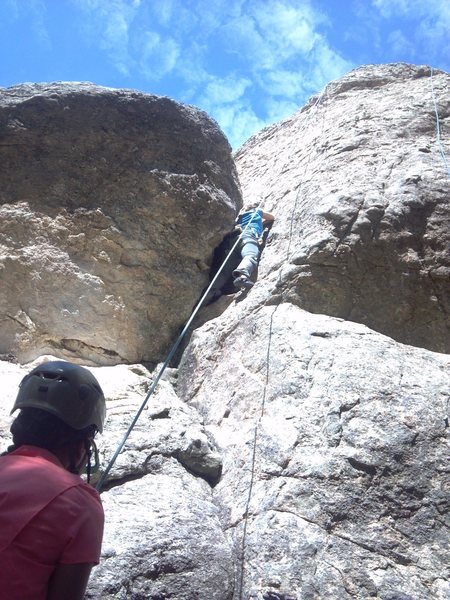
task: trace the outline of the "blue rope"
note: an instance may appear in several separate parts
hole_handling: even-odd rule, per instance
[[[248,522],[256,473],[257,446],[260,426],[264,415],[270,371],[270,359],[274,317],[283,299],[283,291],[270,316],[270,323],[266,356],[266,371],[260,410],[260,414],[256,419],[253,436],[251,454],[250,479],[245,509],[243,516],[243,528],[239,559],[240,567],[240,572],[237,577],[236,586],[236,592],[238,600],[243,600],[245,577],[246,553]],[[293,208],[291,212],[289,234],[288,236],[289,240],[286,256],[287,263],[290,258],[291,243],[293,235],[293,226],[294,218],[296,214],[298,201],[302,192],[302,185],[304,177],[310,161],[310,153],[307,160],[296,194]],[[322,91],[315,102],[302,125],[298,135],[305,130],[311,118],[317,111],[327,90],[327,85]],[[281,282],[282,272],[282,266],[279,272],[278,281]],[[288,165],[286,165],[282,172],[286,170]]]
[[[124,446],[127,440],[160,380],[165,370],[170,363],[181,342],[198,312],[204,302],[215,282],[227,263],[242,237],[256,215],[256,211],[243,229],[219,269],[207,288],[169,352],[165,361],[160,369],[145,398],[128,428],[106,468],[96,485],[97,492],[101,490],[107,477],[117,458]],[[260,207],[262,200],[261,200],[256,208]]]
[[[434,109],[436,118],[436,139],[439,149],[441,155],[448,174],[450,179],[450,169],[449,164],[446,157],[444,148],[441,140],[440,129],[440,121],[435,93],[433,82],[433,69],[434,68],[430,67],[430,76],[432,96],[434,105]]]

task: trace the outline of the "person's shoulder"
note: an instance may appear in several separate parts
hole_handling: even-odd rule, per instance
[[[75,511],[79,509],[84,510],[89,509],[99,514],[103,514],[103,507],[99,493],[91,486],[82,480],[80,483],[66,490],[60,497],[60,502]]]
[[[89,523],[94,527],[102,527],[104,522],[104,509],[98,492],[88,484],[84,483],[81,485],[75,486],[67,490],[52,502],[51,507],[51,511],[54,516],[59,515],[63,520],[67,520],[69,514],[75,527],[82,523]]]
[[[89,484],[82,480],[81,479],[81,483],[73,488],[70,489],[75,491],[72,493],[78,494],[84,498],[88,498],[93,501],[101,504],[100,496],[97,490]]]

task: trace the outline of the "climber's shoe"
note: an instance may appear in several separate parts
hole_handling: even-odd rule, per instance
[[[252,281],[247,277],[245,275],[241,275],[234,279],[233,283],[234,287],[241,289],[250,289],[254,285]]]

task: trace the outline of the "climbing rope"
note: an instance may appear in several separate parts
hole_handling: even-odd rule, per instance
[[[255,425],[253,434],[252,447],[250,475],[250,480],[247,499],[243,519],[243,530],[241,548],[241,555],[240,560],[241,566],[239,578],[239,600],[243,599],[244,580],[245,570],[246,554],[245,556],[249,512],[253,491],[256,469],[256,464],[257,444],[260,425],[264,414],[269,378],[269,370],[271,344],[273,321],[274,316],[279,304],[277,304],[270,317],[269,338],[269,342],[267,347],[266,360],[266,369],[260,413]]]
[[[441,138],[440,127],[440,119],[438,110],[436,97],[434,88],[433,77],[433,67],[430,67],[430,78],[431,90],[436,120],[436,141],[445,167],[450,179],[450,169],[449,164],[446,157],[445,152]],[[449,428],[449,398],[447,398],[446,404],[444,410],[444,422],[445,428]]]
[[[220,267],[193,311],[189,319],[170,350],[165,361],[159,371],[148,392],[114,453],[101,477],[95,486],[97,491],[101,491],[111,469],[115,463],[127,440],[160,380],[175,354],[180,344],[197,314],[200,309],[217,279],[236,248],[243,235],[250,225],[256,214],[256,210],[246,225],[242,230]],[[256,208],[260,207],[262,200],[261,200]]]
[[[246,542],[248,526],[248,519],[253,492],[256,472],[256,460],[258,436],[261,422],[264,415],[269,379],[270,363],[270,355],[274,317],[285,296],[285,292],[282,291],[270,317],[268,340],[268,344],[266,356],[266,371],[261,403],[261,409],[255,425],[252,443],[252,448],[249,489],[243,517],[243,529],[241,546],[240,567],[240,572],[238,582],[238,599],[243,600],[246,556]],[[291,243],[293,235],[293,230],[294,218],[297,211],[297,206],[302,190],[303,181],[310,159],[310,154],[308,154],[307,162],[296,193],[290,220],[289,237],[286,260],[288,263],[290,256]],[[431,81],[432,93],[436,118],[436,125],[437,141],[444,164],[450,174],[449,167],[441,139],[440,132],[440,123],[433,83],[433,70],[431,67]],[[315,109],[319,107],[323,97],[331,83],[326,86],[318,97],[308,117],[300,131],[301,132],[305,129]],[[449,400],[447,400],[447,409],[445,419],[445,426],[449,426],[448,408]],[[281,286],[281,281],[282,267],[279,273],[279,283]]]
[[[284,291],[282,291],[270,317],[267,351],[266,354],[266,369],[260,411],[256,421],[253,434],[250,465],[250,479],[247,498],[243,518],[243,528],[240,555],[240,571],[238,579],[238,599],[243,600],[246,557],[246,548],[248,524],[248,519],[253,492],[256,472],[256,466],[257,448],[259,431],[265,409],[270,370],[270,359],[274,317],[276,312],[284,299]],[[298,186],[290,217],[289,238],[285,262],[289,262],[290,257],[294,218],[297,211],[298,201],[301,195],[303,180],[311,159],[311,153],[308,153],[303,175]],[[327,85],[319,95],[317,99],[299,131],[298,136],[305,130],[312,116],[317,110],[328,87]],[[278,284],[281,286],[282,266],[278,276]],[[286,164],[282,171],[284,172],[288,165]]]
[[[445,152],[441,138],[440,127],[440,119],[438,110],[436,97],[434,88],[433,77],[433,69],[431,66],[430,71],[430,78],[432,97],[434,106],[434,110],[436,118],[436,139],[441,156],[445,167],[450,179],[450,169]]]

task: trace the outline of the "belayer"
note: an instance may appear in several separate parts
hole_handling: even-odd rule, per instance
[[[35,368],[22,380],[12,412],[20,410],[10,429],[14,443],[0,457],[0,598],[6,600],[83,600],[92,567],[99,562],[105,517],[98,492],[79,476],[85,469],[89,477],[93,468],[92,457],[98,466],[98,455],[94,440],[96,432],[102,432],[106,412],[104,395],[96,379],[89,370],[66,361],[49,361]]]
[[[237,218],[236,227],[240,228],[243,232],[239,244],[239,248],[241,256],[241,261],[233,272],[233,283],[236,288],[247,289],[253,286],[253,282],[250,279],[258,262],[260,251],[260,245],[265,226],[272,223],[275,219],[273,214],[265,212],[256,203],[244,205]]]

